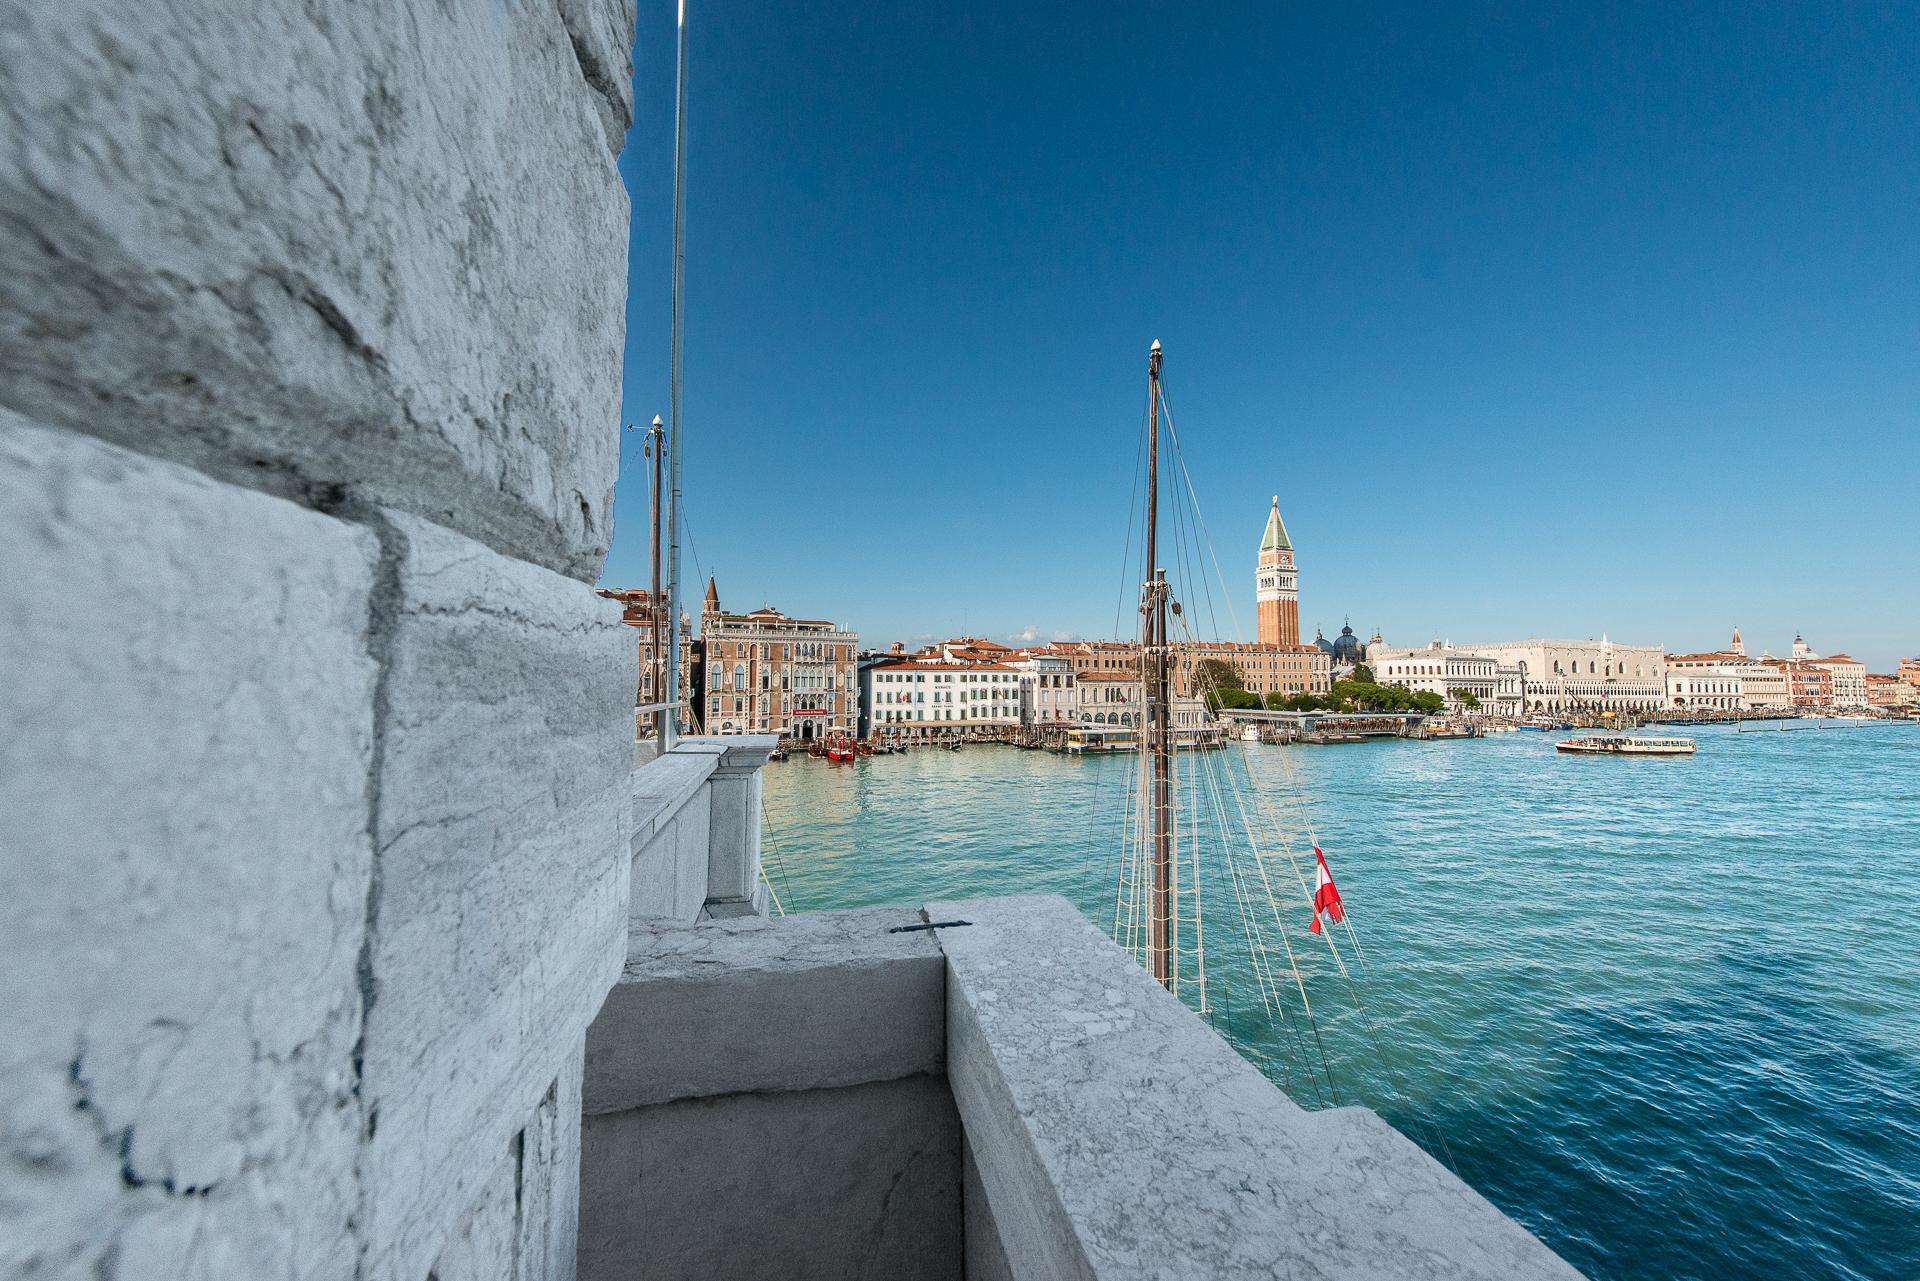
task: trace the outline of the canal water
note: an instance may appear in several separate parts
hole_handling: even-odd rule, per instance
[[[1746,734],[1703,728],[1695,758],[1652,760],[1557,757],[1550,734],[1524,732],[1467,742],[1227,749],[1280,803],[1280,821],[1299,835],[1311,824],[1332,865],[1366,959],[1349,986],[1317,952],[1300,960],[1325,1047],[1324,1063],[1295,1025],[1267,1021],[1229,929],[1208,936],[1211,1021],[1305,1106],[1365,1101],[1594,1278],[1920,1278],[1920,725]],[[789,911],[1031,892],[1062,893],[1105,929],[1113,919],[1116,831],[1134,761],[976,747],[831,764],[802,757],[767,767],[765,853],[770,879]],[[1289,900],[1296,946],[1308,941],[1306,904]]]

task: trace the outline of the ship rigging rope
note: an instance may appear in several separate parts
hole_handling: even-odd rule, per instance
[[[1280,993],[1271,950],[1254,908],[1251,889],[1228,840],[1231,830],[1216,771],[1209,756],[1202,772],[1207,781],[1216,828],[1221,835],[1221,844],[1241,924],[1241,930],[1248,947],[1250,966],[1254,973],[1264,1009],[1271,1023],[1276,1005],[1296,1051],[1305,1056],[1297,1022],[1293,1019],[1291,1009]],[[1294,1087],[1291,1055],[1281,1059],[1289,1090]],[[1320,1093],[1318,1080],[1309,1072],[1306,1080],[1312,1083],[1317,1097]],[[1323,1057],[1323,1066],[1331,1085],[1330,1070]]]
[[[1204,890],[1208,875],[1200,829],[1205,818],[1219,840],[1226,880],[1263,1008],[1271,1024],[1276,1006],[1286,1033],[1280,1063],[1290,1089],[1294,1087],[1293,1054],[1306,1055],[1305,1037],[1289,1001],[1282,996],[1280,966],[1270,935],[1277,932],[1322,1072],[1305,1076],[1322,1103],[1321,1082],[1337,1107],[1341,1101],[1324,1039],[1279,897],[1265,864],[1279,855],[1291,866],[1303,901],[1311,912],[1313,896],[1291,835],[1255,778],[1247,753],[1180,751],[1175,730],[1172,783],[1186,799],[1187,843],[1183,849],[1176,829],[1169,927],[1169,983],[1176,996],[1193,989],[1201,1015],[1210,1013],[1204,925]],[[1148,797],[1135,769],[1125,769],[1118,825],[1121,839],[1115,856],[1114,941],[1145,965],[1152,933]],[[1181,480],[1171,491],[1168,564],[1176,582],[1199,582],[1211,629],[1220,631],[1212,586],[1218,581],[1236,635],[1240,626],[1180,443],[1164,381],[1160,401],[1167,418],[1167,452]],[[1362,1021],[1393,1093],[1406,1105],[1409,1101],[1331,928],[1323,931],[1329,954]],[[1121,593],[1116,603],[1115,636],[1131,590],[1135,552],[1132,539],[1138,513],[1152,389],[1143,410],[1128,517]],[[1319,845],[1317,830],[1299,797],[1299,779],[1290,762],[1282,760],[1293,814],[1313,848]],[[1250,788],[1265,826],[1278,835],[1280,850],[1265,848],[1243,792]],[[1372,977],[1352,921],[1343,914],[1346,936],[1363,973]],[[1183,612],[1174,614],[1173,629],[1187,642],[1198,643],[1191,622]],[[1235,817],[1251,854],[1251,868],[1234,854]],[[1139,578],[1144,584],[1159,566],[1147,565],[1141,554]],[[1145,751],[1143,710],[1139,746]],[[1445,1136],[1434,1135],[1445,1152]]]
[[[787,889],[786,901],[794,901],[785,868],[785,861],[775,834],[776,830],[763,793],[761,799],[762,823],[763,829],[774,855],[773,863],[781,884]],[[762,878],[767,881],[769,892],[781,916],[787,914],[780,897],[775,891],[772,880],[767,877],[766,861],[763,857],[761,869]]]
[[[1390,1089],[1410,1121],[1423,1115],[1412,1105],[1411,1094],[1403,1085],[1356,983],[1338,949],[1332,928],[1325,928],[1323,936],[1373,1046]],[[1303,895],[1307,898],[1311,910],[1312,894],[1286,832],[1261,789],[1254,785],[1253,790],[1271,828],[1280,834],[1287,862],[1293,867]],[[1368,983],[1372,981],[1371,970],[1359,945],[1349,911],[1342,911],[1342,921]],[[1437,1144],[1450,1167],[1456,1164],[1444,1134],[1420,1119],[1416,1121]],[[1297,770],[1282,756],[1280,762],[1287,779],[1289,795],[1297,796],[1301,790]],[[1295,809],[1314,849],[1318,851],[1318,838],[1304,805],[1300,803]],[[1243,765],[1251,779],[1251,761],[1243,759]]]
[[[1227,586],[1210,534],[1207,530],[1190,472],[1185,462],[1163,378],[1161,400],[1166,416],[1173,453],[1203,541],[1212,563],[1216,580],[1221,587],[1222,597],[1233,625],[1233,632],[1236,638],[1245,635],[1233,604],[1233,595]],[[1202,573],[1200,577],[1211,601],[1211,589]]]
[[[1127,600],[1133,593],[1131,588],[1133,556],[1132,534],[1135,515],[1139,506],[1141,485],[1140,481],[1149,433],[1148,417],[1151,411],[1151,390],[1147,402],[1143,404],[1140,431],[1137,442],[1135,471],[1129,489],[1129,508],[1127,530],[1123,543],[1122,573],[1120,590],[1116,603],[1114,634],[1116,641],[1121,637],[1120,622]]]
[[[1183,485],[1174,488],[1170,525],[1174,553],[1172,560],[1180,581],[1200,581],[1212,630],[1219,631],[1213,595],[1204,567],[1210,562],[1237,635],[1241,627],[1217,557],[1180,444],[1170,400],[1163,379],[1160,398],[1168,429],[1168,452],[1178,468]],[[1251,909],[1252,891],[1233,854],[1220,781],[1209,757],[1198,771],[1189,759],[1186,791],[1192,797],[1200,790],[1193,780],[1204,777],[1231,884],[1234,888],[1251,964],[1270,1020],[1273,1003],[1278,1003],[1298,1048],[1299,1030],[1288,1003],[1279,999],[1278,982],[1273,972],[1274,961],[1257,913]],[[1227,781],[1224,791],[1231,794],[1259,873],[1262,891],[1281,939],[1321,1061],[1323,1077],[1338,1104],[1338,1096],[1324,1044],[1278,899],[1268,877],[1254,822],[1247,811],[1239,778],[1229,765],[1222,765]],[[1413,1108],[1334,936],[1332,929],[1323,932],[1332,959],[1365,1026],[1391,1089],[1413,1117]],[[1256,793],[1256,802],[1268,825],[1278,833],[1286,860],[1292,867],[1303,898],[1312,911],[1313,895],[1285,826],[1280,823],[1263,790],[1254,781],[1250,759],[1240,753],[1247,786]],[[1204,960],[1198,823],[1190,820],[1189,893],[1194,899],[1195,958],[1201,989],[1201,1013],[1207,1013]],[[1343,912],[1341,922],[1363,973],[1371,980],[1371,969],[1350,918]],[[1304,805],[1296,802],[1293,808],[1315,850],[1319,844],[1317,831]],[[1190,641],[1198,640],[1184,615],[1176,615],[1175,627]],[[1283,761],[1291,793],[1298,795],[1299,780],[1290,763]],[[1434,1134],[1451,1165],[1453,1160],[1443,1135]],[[1138,860],[1140,878],[1144,879],[1144,841]],[[1180,918],[1177,899],[1171,910],[1176,931]],[[1291,1067],[1283,1058],[1283,1068],[1291,1083]],[[1176,965],[1179,955],[1176,933],[1173,951]],[[1129,535],[1130,543],[1133,507],[1130,502]],[[1143,578],[1155,568],[1143,567]]]
[[[1337,1106],[1339,1102],[1338,1088],[1331,1075],[1330,1062],[1316,1016],[1306,989],[1298,957],[1293,948],[1282,910],[1267,874],[1258,832],[1247,811],[1241,789],[1236,784],[1228,789],[1233,795],[1242,830],[1246,835],[1253,859],[1254,868],[1258,871],[1262,890],[1283,945],[1303,1010],[1308,1020],[1329,1091]]]

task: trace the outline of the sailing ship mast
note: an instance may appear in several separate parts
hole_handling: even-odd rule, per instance
[[[1144,753],[1142,791],[1149,797],[1153,829],[1149,902],[1149,972],[1164,986],[1172,990],[1173,858],[1172,746],[1167,635],[1168,585],[1164,570],[1157,566],[1159,432],[1161,345],[1155,339],[1149,353],[1149,432],[1144,564],[1148,577],[1141,590]]]
[[[1272,756],[1256,771],[1251,755],[1195,727],[1185,736],[1174,728],[1175,643],[1198,641],[1160,561],[1161,421],[1164,417],[1172,482],[1169,554],[1184,586],[1197,581],[1190,558],[1202,550],[1185,539],[1207,539],[1170,402],[1162,385],[1162,345],[1155,340],[1148,351],[1149,394],[1142,451],[1147,464],[1139,609],[1139,769],[1119,775],[1126,783],[1115,872],[1112,937],[1166,989],[1204,1018],[1216,1016],[1209,995],[1208,939],[1222,939],[1245,958],[1240,971],[1251,981],[1254,999],[1242,1007],[1261,1016],[1251,1039],[1235,1038],[1230,984],[1226,1032],[1288,1090],[1326,1106],[1343,1102],[1308,988],[1309,978],[1342,985],[1395,1093],[1401,1092],[1334,929],[1339,926],[1364,975],[1366,959],[1302,799],[1299,779],[1284,753]],[[1296,947],[1288,920],[1307,924],[1313,953]],[[1271,766],[1285,779],[1277,796],[1260,778]]]

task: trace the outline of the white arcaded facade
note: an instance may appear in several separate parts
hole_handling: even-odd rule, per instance
[[[1572,641],[1542,639],[1463,646],[1464,651],[1493,657],[1500,665],[1519,668],[1523,683],[1526,712],[1575,713],[1609,710],[1642,713],[1659,710],[1666,705],[1665,650],[1660,646],[1615,644],[1604,636],[1600,640]]]
[[[1482,712],[1505,716],[1519,716],[1523,706],[1524,679],[1517,664],[1503,664],[1496,655],[1458,649],[1438,640],[1424,647],[1405,650],[1370,644],[1366,655],[1377,683],[1402,687],[1415,692],[1431,692],[1446,698],[1452,710],[1465,709],[1465,700],[1457,696],[1460,691],[1473,695]]]

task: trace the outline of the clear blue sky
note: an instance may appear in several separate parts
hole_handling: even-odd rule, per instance
[[[1688,649],[1720,644],[1736,622],[1752,647],[1784,652],[1796,627],[1823,653],[1845,649],[1882,670],[1920,638],[1920,10],[1901,4],[1226,6],[690,3],[692,42],[684,416],[689,575],[717,573],[724,604],[835,618],[875,644],[940,635],[1111,635],[1149,342],[1158,337],[1200,503],[1250,628],[1253,561],[1270,494],[1277,493],[1300,558],[1302,629],[1379,626],[1394,643],[1599,635]],[[674,9],[642,0],[636,61],[636,120],[620,165],[633,197],[624,418],[642,423],[667,407]],[[645,460],[628,434],[608,584],[644,585],[647,543]]]

